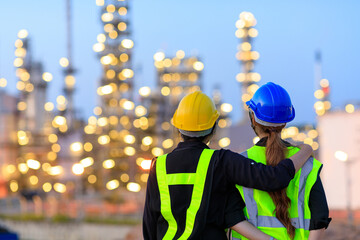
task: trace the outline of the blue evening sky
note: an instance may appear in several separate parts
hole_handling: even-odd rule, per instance
[[[360,21],[360,1],[354,0],[335,1],[331,0],[274,1],[262,0],[226,0],[222,1],[208,0],[132,0],[131,5],[133,39],[135,43],[133,64],[135,71],[136,88],[145,85],[153,87],[155,83],[155,70],[153,64],[153,54],[159,50],[163,50],[169,55],[174,55],[177,50],[182,49],[189,55],[194,52],[200,56],[205,65],[203,79],[206,93],[210,94],[215,85],[220,85],[225,102],[231,103],[234,107],[233,118],[241,119],[240,86],[234,78],[240,70],[240,66],[235,57],[239,41],[235,36],[235,23],[242,11],[251,11],[256,18],[259,34],[252,47],[261,54],[255,68],[262,76],[261,84],[272,81],[284,86],[291,95],[297,114],[294,123],[315,123],[315,114],[313,110],[314,96],[314,54],[317,49],[321,50],[323,58],[323,77],[329,79],[331,87],[331,100],[334,108],[342,108],[348,102],[359,102],[360,79],[359,75],[360,33],[359,25]],[[15,85],[17,81],[13,65],[15,42],[19,29],[27,29],[30,34],[34,59],[44,62],[44,71],[50,72],[55,76],[49,88],[49,100],[54,102],[57,95],[61,93],[63,78],[59,64],[59,58],[66,56],[65,0],[18,0],[0,2],[0,77],[5,77],[8,81],[7,91],[17,94]],[[95,0],[73,0],[73,45],[74,65],[78,70],[77,77],[75,104],[81,111],[83,117],[89,117],[98,100],[96,89],[101,72],[101,66],[92,48],[98,34],[102,32],[99,7],[95,5]]]

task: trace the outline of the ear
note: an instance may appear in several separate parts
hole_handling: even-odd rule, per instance
[[[250,112],[251,116],[251,123],[254,127],[255,125],[255,120],[254,113],[252,112]]]

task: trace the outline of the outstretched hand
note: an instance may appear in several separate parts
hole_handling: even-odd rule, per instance
[[[304,144],[300,144],[296,146],[302,150],[305,150],[311,152],[311,155],[309,156],[314,156],[314,154],[312,146],[311,146],[308,144],[302,143]]]
[[[291,157],[291,159],[293,162],[295,169],[296,172],[302,167],[307,160],[307,159],[313,155],[313,150],[311,146],[307,144],[302,144],[298,146],[301,149],[296,154]]]

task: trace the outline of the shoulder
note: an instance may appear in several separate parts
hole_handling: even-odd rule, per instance
[[[215,151],[213,152],[211,160],[215,167],[219,165],[222,165],[224,157],[229,150],[221,149],[209,149]]]
[[[156,178],[156,169],[157,157],[154,157],[151,161],[151,163],[149,171],[149,176],[148,180],[152,178]]]
[[[305,163],[303,167],[307,166],[312,167],[313,170],[320,170],[322,167],[322,163],[312,156],[311,155]]]
[[[218,161],[222,163],[220,164],[232,164],[240,161],[245,160],[248,158],[247,155],[247,151],[245,151],[241,153],[240,154],[231,150],[227,149],[219,149],[221,150],[217,150],[216,152],[218,156]]]
[[[215,150],[214,155],[216,154],[220,160],[221,160],[230,156],[234,154],[236,154],[236,153],[228,149],[224,149],[222,148],[218,150]]]
[[[318,175],[319,175],[323,166],[323,164],[318,160],[314,158],[313,159],[313,169],[317,171],[318,171]]]
[[[307,179],[315,179],[315,180],[319,177],[321,169],[322,169],[322,163],[317,160],[313,157],[311,155],[301,168],[301,171],[299,171],[295,174],[306,176]]]

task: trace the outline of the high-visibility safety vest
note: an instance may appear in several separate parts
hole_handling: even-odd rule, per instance
[[[177,223],[172,213],[169,189],[169,185],[193,185],[191,201],[186,213],[186,220],[185,229],[181,236],[177,239],[184,240],[189,238],[193,231],[196,216],[201,204],[208,169],[211,158],[215,150],[205,149],[202,152],[197,166],[196,173],[179,173],[167,174],[166,167],[166,160],[167,154],[158,157],[156,163],[156,172],[161,204],[161,214],[168,224],[168,228],[162,240],[170,240],[174,239],[178,229]]]
[[[299,240],[308,239],[311,214],[309,207],[309,198],[311,189],[317,180],[318,174],[322,165],[319,161],[311,157],[295,175],[287,187],[287,196],[291,199],[291,204],[289,210],[292,225],[296,228],[295,233],[295,240]],[[290,238],[284,225],[276,218],[275,211],[275,205],[272,199],[268,193],[264,191],[238,186],[237,187],[246,205],[244,212],[249,222],[265,233],[277,239],[286,240]],[[266,148],[264,147],[256,145],[241,154],[244,156],[266,165]],[[288,147],[288,152],[286,157],[290,157],[301,149],[294,147]],[[242,239],[247,239],[236,232],[232,230],[232,236],[234,240]]]

